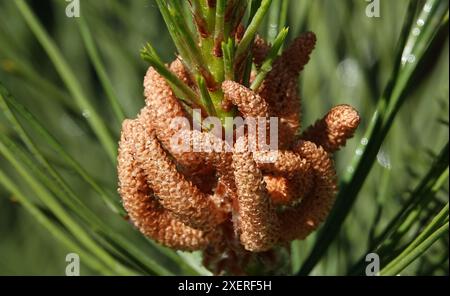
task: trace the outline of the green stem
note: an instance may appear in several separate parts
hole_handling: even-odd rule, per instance
[[[208,70],[204,68],[205,62],[191,31],[190,31],[184,18],[177,7],[180,5],[177,1],[171,2],[167,2],[163,0],[155,0],[166,24],[169,32],[180,54],[191,72],[205,76],[205,79],[211,79],[211,75]]]
[[[226,4],[226,0],[218,0],[217,3],[215,25],[215,29],[213,46],[212,51],[208,54],[212,57],[211,66],[211,71],[214,77],[216,82],[221,83],[224,79],[224,71],[223,54],[221,46],[224,39],[229,37],[224,35],[224,16]]]
[[[204,17],[202,7],[199,0],[192,0],[190,1],[191,7],[191,12],[196,23],[197,29],[201,38],[207,38],[212,33],[208,30],[208,26],[206,21]]]
[[[225,0],[218,0],[217,3],[216,13],[215,22],[215,32],[214,37],[216,46],[220,46],[222,42],[227,36],[224,35],[225,18],[226,2]]]
[[[216,1],[206,0],[200,0],[203,12],[203,14],[205,17],[207,23],[208,29],[211,32],[213,32],[215,25],[216,10],[216,6],[212,6],[211,4]]]

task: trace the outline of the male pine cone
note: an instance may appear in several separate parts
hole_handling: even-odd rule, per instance
[[[219,152],[180,152],[172,147],[171,140],[178,131],[171,126],[172,119],[179,117],[190,117],[170,86],[153,68],[149,69],[144,81],[146,104],[136,119],[126,120],[123,124],[118,160],[119,192],[131,220],[142,233],[162,244],[175,249],[191,251],[202,249],[205,253],[205,263],[218,269],[236,270],[245,265],[246,259],[252,252],[265,252],[281,244],[297,239],[304,239],[324,221],[333,205],[337,188],[332,154],[344,145],[353,135],[360,122],[359,114],[349,105],[340,105],[335,107],[313,125],[300,134],[300,99],[298,91],[298,75],[308,61],[317,39],[313,33],[306,33],[295,40],[274,63],[271,71],[266,77],[260,88],[255,92],[234,81],[226,81],[221,85],[226,102],[235,105],[241,117],[279,117],[279,145],[278,157],[275,163],[259,163],[262,152],[253,152],[236,148],[248,145],[247,137],[241,137],[230,144],[206,132],[186,131],[184,135],[192,144],[213,142],[223,147],[232,145],[231,153],[224,149]],[[253,49],[254,63],[259,68],[270,48],[260,37],[256,39]],[[192,78],[178,58],[170,66],[170,70],[193,89]]]

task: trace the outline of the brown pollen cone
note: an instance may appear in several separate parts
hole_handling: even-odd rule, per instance
[[[273,64],[273,69],[268,75],[258,91],[259,95],[269,104],[269,116],[280,117],[279,139],[280,137],[280,148],[290,148],[294,138],[300,127],[300,112],[301,104],[298,92],[298,76],[308,62],[311,53],[315,46],[316,38],[313,33],[309,32],[297,38],[283,53]]]
[[[148,185],[146,179],[144,172],[136,158],[136,144],[134,134],[142,129],[141,124],[136,120],[126,120],[123,124],[121,144],[119,150],[118,162],[119,192],[122,197],[124,206],[133,222],[142,233],[169,247],[177,249],[190,251],[203,249],[209,245],[214,244],[218,237],[190,227],[175,219],[171,213],[159,204],[158,199]]]
[[[251,152],[235,152],[233,156],[233,166],[238,196],[239,216],[240,239],[246,250],[257,252],[265,251],[271,248],[278,240],[279,227],[278,220],[271,201],[263,182],[263,177],[261,172],[257,167],[256,163],[253,159]],[[241,146],[237,150],[247,150],[247,144],[244,136],[238,140],[237,146]]]
[[[225,97],[225,101],[229,101],[237,106],[242,115],[246,117],[266,117],[268,113],[268,108],[267,104],[263,98],[251,90],[240,84],[236,82],[232,81],[226,81],[222,83],[222,88]]]
[[[331,153],[335,152],[345,145],[347,140],[353,137],[354,133],[360,122],[360,118],[358,112],[352,107],[348,105],[339,105],[330,110],[326,116],[322,119],[317,121],[314,125],[310,127],[302,134],[301,138],[315,143],[323,147],[327,151]]]
[[[281,219],[281,236],[283,241],[290,241],[294,239],[303,239],[320,225],[326,218],[334,203],[335,195],[337,189],[335,172],[333,162],[327,152],[313,143],[302,140],[295,144],[294,151],[296,151],[310,162],[312,170],[312,190],[305,196],[297,207],[287,209],[280,215]]]
[[[119,190],[125,208],[133,222],[143,234],[166,246],[181,250],[202,250],[206,266],[217,274],[244,274],[248,263],[277,254],[278,247],[296,239],[304,239],[326,219],[335,201],[337,183],[332,153],[343,147],[354,134],[360,122],[359,113],[349,105],[340,105],[333,108],[321,119],[301,133],[300,126],[301,105],[298,87],[298,76],[307,63],[316,43],[315,34],[308,32],[296,39],[276,60],[260,87],[255,91],[235,81],[219,81],[214,89],[208,89],[214,102],[212,107],[203,99],[208,98],[196,84],[195,76],[186,69],[179,57],[167,67],[184,83],[204,101],[212,114],[218,103],[224,112],[236,107],[244,124],[232,130],[232,140],[216,131],[209,133],[206,128],[192,131],[192,118],[166,80],[154,68],[149,68],[144,81],[145,104],[137,118],[123,123],[118,160]],[[257,70],[263,62],[271,47],[262,38],[256,37],[252,52]],[[267,124],[271,116],[279,119],[277,129]],[[277,149],[273,147],[269,137],[274,134],[278,136]],[[259,134],[251,135],[251,118]],[[216,102],[217,95],[221,95],[219,85],[223,93],[223,100]],[[229,130],[227,126],[218,131]]]
[[[201,161],[195,153],[185,153],[179,156],[175,151],[171,151],[171,140],[175,135],[179,129],[176,119],[186,118],[186,114],[180,102],[164,78],[151,67],[150,67],[144,79],[144,94],[146,98],[146,104],[148,108],[145,110],[147,119],[147,124],[152,127],[158,139],[166,150],[167,149],[182,167],[188,171],[197,171],[201,165]],[[172,63],[172,68],[180,75],[184,75],[181,69],[182,65],[179,59]]]
[[[194,228],[204,230],[210,230],[225,220],[225,215],[221,209],[217,208],[211,197],[201,191],[191,183],[177,170],[176,166],[163,149],[154,134],[149,128],[145,128],[142,122],[146,122],[146,117],[138,117],[142,124],[139,131],[133,133],[137,143],[135,146],[136,155],[144,172],[147,176],[147,182],[154,192],[159,198],[159,202],[166,208],[170,210],[180,221]]]

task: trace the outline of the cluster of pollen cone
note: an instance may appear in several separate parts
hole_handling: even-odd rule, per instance
[[[249,258],[256,253],[269,256],[276,245],[282,246],[295,239],[303,239],[316,229],[327,216],[334,202],[337,186],[332,154],[346,144],[347,139],[352,137],[360,121],[359,114],[349,105],[340,105],[335,107],[313,125],[302,131],[300,125],[301,103],[298,91],[298,77],[315,46],[316,38],[313,33],[305,33],[294,41],[274,63],[272,69],[256,93],[235,81],[223,81],[224,105],[237,108],[239,117],[277,117],[279,121],[277,158],[274,163],[258,162],[264,152],[247,149],[238,149],[204,152],[178,152],[171,144],[171,140],[179,131],[170,124],[174,118],[189,117],[181,102],[164,78],[150,67],[144,81],[146,104],[136,119],[127,120],[123,123],[118,160],[119,190],[125,208],[131,220],[142,233],[160,243],[171,248],[188,251],[203,250],[205,265],[219,273],[225,270],[242,274]],[[206,131],[185,130],[183,135],[191,145],[205,145],[212,142],[224,146],[230,144]],[[254,64],[259,67],[270,49],[269,45],[258,37],[253,47]],[[182,81],[196,90],[191,78],[179,58],[168,66]],[[231,142],[232,147],[248,145],[249,138],[245,135]]]

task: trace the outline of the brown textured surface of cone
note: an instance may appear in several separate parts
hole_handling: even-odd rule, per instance
[[[301,138],[315,143],[323,147],[327,151],[331,153],[335,152],[345,145],[347,140],[353,137],[354,133],[360,122],[360,117],[357,111],[352,107],[348,105],[339,105],[330,110],[325,117],[319,120],[302,134]]]
[[[213,243],[214,237],[210,234],[208,237],[203,231],[197,230],[187,226],[174,218],[171,214],[158,203],[157,199],[147,184],[145,175],[136,158],[135,142],[133,136],[135,126],[141,124],[136,121],[127,120],[123,123],[122,134],[119,150],[118,162],[119,192],[122,197],[124,207],[127,211],[131,219],[138,229],[144,234],[166,246],[182,250],[190,251],[203,249],[207,246]]]
[[[196,155],[201,158],[205,165],[214,169],[216,174],[217,182],[214,192],[213,199],[222,210],[227,212],[231,211],[231,206],[233,201],[236,197],[236,190],[232,165],[232,147],[222,140],[211,133],[205,132],[187,130],[182,133],[184,143],[187,144],[189,151],[195,151]]]
[[[273,247],[277,243],[279,231],[278,219],[275,212],[271,201],[263,182],[263,177],[261,172],[257,167],[256,163],[253,159],[251,152],[238,152],[233,154],[233,166],[238,196],[239,214],[240,239],[246,250],[254,252],[260,252],[265,251]],[[245,141],[243,136],[240,141]]]
[[[175,165],[162,148],[158,140],[155,136],[152,131],[144,127],[143,123],[144,117],[139,117],[140,124],[133,131],[133,136],[136,140],[135,148],[136,150],[136,156],[143,170],[147,177],[147,181],[150,187],[159,198],[159,202],[167,209],[171,211],[180,221],[194,228],[202,230],[210,230],[222,222],[225,218],[224,213],[219,209],[208,195],[202,192],[185,178],[182,174],[178,172]]]
[[[266,183],[266,187],[275,205],[293,206],[299,204],[304,198],[311,190],[313,186],[313,176],[311,172],[308,167],[308,170],[306,171],[301,170],[295,174],[288,176],[291,174],[277,174],[279,175],[271,174],[264,174],[264,180]]]
[[[264,175],[264,182],[266,183],[266,187],[274,205],[287,205],[291,203],[295,197],[297,193],[293,193],[290,187],[289,181],[286,177],[273,175]]]
[[[298,99],[297,92],[297,82],[299,73],[309,61],[309,57],[315,46],[316,38],[314,34],[310,32],[302,35],[293,41],[293,42],[274,63],[272,69],[267,76],[258,93],[267,101],[271,108],[270,111],[274,114],[288,114],[293,111],[286,108],[295,102],[291,102]]]
[[[254,152],[254,157],[257,163],[258,167],[264,172],[292,177],[295,173],[299,176],[306,174],[309,168],[309,163],[299,155],[293,151],[283,150],[279,150],[275,152],[258,151]]]
[[[294,150],[311,163],[313,183],[311,191],[303,199],[297,207],[293,208],[289,208],[280,214],[281,232],[282,241],[290,241],[294,239],[303,239],[314,230],[325,220],[331,209],[335,199],[335,194],[337,189],[335,172],[333,162],[328,153],[323,148],[318,146],[311,142],[305,141],[300,141],[295,144]]]
[[[182,119],[187,117],[180,102],[164,78],[151,67],[150,67],[144,80],[144,94],[146,98],[146,102],[147,108],[144,108],[141,113],[146,117],[146,124],[154,130],[158,139],[162,144],[165,149],[169,151],[179,164],[189,171],[196,171],[201,165],[201,161],[195,153],[185,153],[179,156],[172,148],[171,141],[179,130],[179,125],[187,122],[175,119]],[[180,61],[177,60],[172,63],[172,67],[180,71]]]
[[[257,94],[251,90],[240,84],[236,82],[232,81],[226,81],[222,83],[222,88],[225,97],[224,100],[229,101],[236,105],[241,114],[246,117],[266,117],[268,113],[268,107],[266,102]]]
[[[300,98],[298,94],[298,75],[307,63],[310,55],[315,46],[316,38],[313,33],[308,32],[295,39],[294,41],[274,63],[271,71],[268,75],[258,91],[261,96],[269,105],[269,116],[275,116],[280,118],[280,129],[279,134],[281,148],[289,148],[296,133],[300,127],[300,109],[301,105]]]

